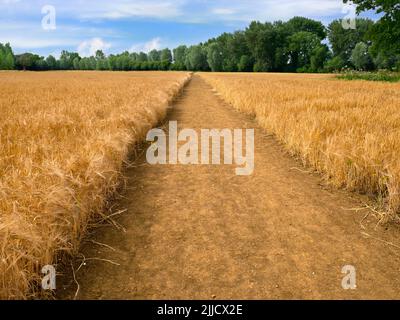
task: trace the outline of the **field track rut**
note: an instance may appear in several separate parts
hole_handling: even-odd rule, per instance
[[[180,129],[191,128],[198,130],[205,128],[255,128],[255,170],[252,176],[236,176],[234,170],[236,166],[148,165],[144,155],[138,158],[134,166],[127,169],[127,186],[117,204],[119,210],[127,210],[115,220],[125,228],[126,233],[110,225],[104,225],[92,231],[82,245],[81,253],[88,259],[75,275],[81,289],[77,290],[76,282],[69,276],[65,278],[57,297],[63,299],[85,299],[344,299],[375,298],[379,299],[400,298],[400,249],[394,245],[400,245],[400,229],[393,225],[375,228],[377,221],[367,210],[354,211],[349,209],[362,207],[365,197],[325,187],[318,175],[306,173],[298,161],[287,154],[281,145],[257,125],[256,121],[226,105],[196,73],[170,112],[167,121],[177,120]],[[341,271],[344,265],[353,265],[357,272],[357,290],[344,290],[341,285],[344,275]],[[82,261],[79,255],[74,264],[76,270]]]

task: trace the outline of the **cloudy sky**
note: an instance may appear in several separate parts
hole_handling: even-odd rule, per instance
[[[15,52],[20,53],[28,51],[44,55],[52,54],[57,55],[64,49],[77,51],[84,56],[89,55],[101,48],[107,53],[116,53],[124,51],[148,51],[168,47],[173,48],[180,44],[195,44],[216,36],[222,33],[242,29],[250,22],[254,20],[264,21],[287,20],[296,15],[317,19],[327,24],[333,19],[345,17],[350,12],[348,6],[343,5],[342,0],[71,0],[67,1],[57,0],[0,0],[0,43],[10,42]],[[53,7],[55,11],[55,27],[53,27]],[[371,12],[362,15],[375,18]]]

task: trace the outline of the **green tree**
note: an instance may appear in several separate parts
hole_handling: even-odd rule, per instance
[[[304,48],[311,47],[311,51],[326,37],[326,30],[322,23],[314,20],[300,17],[295,17],[287,22],[277,21],[273,23],[268,23],[252,22],[244,33],[249,54],[243,54],[250,56],[254,62],[254,71],[260,72],[265,71],[296,71],[299,67],[299,60]],[[306,63],[310,64],[310,52],[307,52],[307,59]],[[296,34],[302,34],[303,38],[296,41]],[[311,41],[311,43],[298,43],[301,41]],[[295,48],[294,42],[296,42],[298,48]],[[309,35],[307,38],[303,35]]]
[[[329,49],[326,45],[319,45],[312,51],[311,58],[310,63],[311,61],[310,71],[313,72],[322,72],[330,54]]]
[[[336,56],[326,62],[325,67],[326,71],[331,72],[338,72],[342,70],[345,67],[346,63],[340,56]]]
[[[96,68],[95,69],[99,71],[108,70],[109,68],[109,64],[106,56],[102,50],[97,50],[95,54],[96,66]],[[129,54],[125,52],[126,55],[130,55]]]
[[[8,43],[4,45],[0,43],[0,70],[11,70],[15,68],[15,58],[11,47],[9,43]]]
[[[209,66],[213,72],[219,72],[223,70],[224,59],[223,56],[223,49],[221,45],[219,43],[215,42],[216,43],[211,43],[207,48],[207,62]]]
[[[96,67],[97,63],[96,58],[92,56],[93,57],[89,57],[88,64],[89,70],[96,70]]]
[[[162,60],[164,61],[158,62],[158,69],[156,70],[161,70],[166,71],[171,69],[171,62],[167,60]]]
[[[208,70],[207,55],[202,45],[198,45],[196,46],[192,46],[188,49],[188,53],[185,62],[187,70],[200,71],[204,71]]]
[[[282,40],[280,36],[279,31],[273,24],[269,23],[263,24],[259,22],[252,22],[245,32],[246,38],[246,42],[251,53],[255,61],[254,70],[258,72],[268,71],[272,71],[276,69],[276,50],[282,46]]]
[[[3,44],[0,43],[0,70],[4,70],[5,68],[5,52]]]
[[[238,70],[241,72],[249,72],[253,71],[254,66],[254,62],[252,58],[251,57],[247,55],[243,55],[240,60],[239,64],[238,65]]]
[[[35,61],[35,64],[34,69],[38,71],[44,71],[48,70],[48,66],[46,60],[43,58],[45,57],[41,57]]]
[[[96,61],[97,60],[102,60],[106,58],[106,57],[103,51],[101,50],[97,50],[95,54]]]
[[[47,65],[50,70],[56,70],[58,68],[57,63],[57,61],[54,56],[50,55],[46,58],[46,61]]]
[[[69,70],[73,69],[73,62],[76,57],[80,58],[78,53],[70,52],[63,50],[60,57],[59,64],[60,69],[65,70]]]
[[[13,70],[15,67],[15,58],[12,52],[11,53],[10,51],[6,53],[4,62],[4,66],[6,70]]]
[[[130,53],[130,59],[136,62],[137,60],[138,62],[139,54],[135,52],[134,52],[132,53]]]
[[[370,40],[369,33],[372,29],[374,25],[374,21],[367,19],[356,19],[356,29],[344,29],[341,20],[334,20],[328,27],[328,38],[331,45],[334,56],[340,56],[345,63],[349,65],[352,52],[356,45],[360,42],[367,42]]]
[[[128,51],[123,53],[117,56],[117,62],[118,70],[123,71],[128,71],[130,67],[130,60]]]
[[[161,51],[159,51],[155,49],[154,49],[148,53],[148,60],[151,61],[161,61]]]
[[[137,58],[137,61],[140,62],[146,62],[148,61],[148,57],[146,53],[142,52],[140,52]]]
[[[314,33],[306,31],[301,31],[296,33],[289,37],[289,47],[288,47],[291,66],[296,70],[304,72],[308,70],[311,66],[311,57],[315,52],[321,45],[321,41],[319,37]]]
[[[15,56],[16,60],[16,67],[21,70],[35,70],[36,65],[35,64],[37,60],[40,60],[40,57],[37,55],[30,53],[23,53],[25,54],[17,55]]]
[[[79,70],[80,68],[80,60],[77,56],[75,59],[74,57],[73,64],[73,69],[75,70]]]
[[[356,68],[356,69],[361,70],[369,70],[373,68],[372,58],[371,57],[369,53],[369,48],[367,44],[363,42],[359,42],[355,47],[352,52],[351,59],[351,61]]]
[[[327,35],[325,26],[319,21],[314,20],[303,17],[298,17],[298,16],[291,19],[287,22],[287,28],[291,31],[289,32],[293,34],[299,32],[307,32],[312,33],[318,36],[321,40],[325,39]]]
[[[374,65],[375,65],[377,69],[381,69],[394,70],[396,69],[396,65],[400,62],[400,55],[398,55],[391,53],[385,52],[384,50],[380,50],[373,58]],[[373,56],[373,53],[370,55]],[[372,52],[372,50],[369,51]]]
[[[185,64],[187,52],[188,48],[186,46],[182,45],[183,46],[179,46],[173,50],[174,68],[176,70],[185,70],[186,68]]]
[[[172,63],[172,53],[170,49],[167,48],[162,50],[160,55],[161,61],[165,62]]]
[[[112,55],[109,55],[107,60],[107,65],[109,70],[113,71],[117,70],[116,67],[116,59],[117,59],[115,55],[111,54]]]
[[[107,59],[103,58],[105,59],[96,59],[96,70],[101,70],[99,71],[108,70],[109,68],[109,67]]]
[[[232,34],[228,33],[221,34],[221,36],[211,41],[217,43],[220,47],[221,55],[223,59],[223,71],[229,72],[233,72],[238,71],[241,57],[246,55],[251,57],[251,53],[247,44],[246,39],[245,33],[241,31],[237,31]]]
[[[353,0],[352,2],[357,5],[357,12],[359,13],[366,10],[374,10],[378,13],[383,15],[381,19],[374,25],[371,31],[371,38],[373,41],[373,51],[376,53],[381,50],[395,54],[400,54],[400,2],[397,0]],[[343,0],[346,4],[348,0]]]

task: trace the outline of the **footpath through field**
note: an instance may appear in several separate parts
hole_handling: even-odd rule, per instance
[[[400,231],[393,226],[375,228],[377,220],[366,210],[348,210],[361,207],[364,198],[341,191],[331,190],[323,185],[319,176],[305,172],[297,161],[284,152],[283,148],[251,119],[223,103],[199,75],[195,75],[169,114],[167,121],[178,121],[179,129],[188,128],[199,130],[205,128],[255,128],[255,170],[252,176],[235,176],[234,166],[148,165],[144,153],[127,172],[128,180],[126,191],[114,210],[127,210],[114,220],[126,229],[126,233],[108,224],[95,229],[82,246],[82,255],[88,259],[75,274],[80,287],[77,298],[82,299],[217,299],[372,298],[400,298],[400,247]],[[342,268],[347,265],[355,266],[357,290],[344,290],[342,286]],[[59,291],[59,298],[74,298],[77,282],[70,280]],[[75,266],[76,270],[83,260],[78,257]]]

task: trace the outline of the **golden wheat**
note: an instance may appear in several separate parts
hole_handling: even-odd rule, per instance
[[[361,81],[342,81],[327,75],[261,74],[202,74],[203,78],[211,84],[222,96],[225,100],[239,110],[256,116],[260,124],[285,144],[290,151],[301,157],[304,163],[313,167],[325,175],[328,180],[338,187],[345,187],[352,190],[378,195],[384,201],[391,216],[400,211],[400,118],[399,114],[400,104],[400,83],[384,83]]]
[[[164,117],[168,105],[188,79],[189,73],[169,73],[155,72],[147,73],[67,72],[33,73],[1,72],[0,77],[0,269],[0,298],[7,299],[26,298],[35,293],[41,269],[44,265],[56,263],[56,258],[66,252],[71,252],[76,249],[90,219],[96,214],[101,214],[107,199],[117,188],[123,163],[127,158],[131,146],[145,137],[146,132]]]

